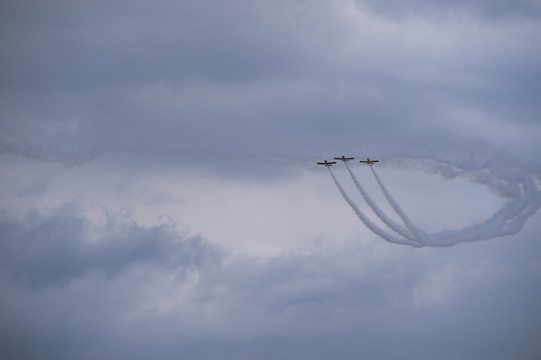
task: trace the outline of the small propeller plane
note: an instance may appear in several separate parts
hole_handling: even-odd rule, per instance
[[[336,162],[329,162],[326,160],[323,161],[325,162],[317,162],[318,165],[323,165],[329,167],[333,165],[334,164],[336,164]]]
[[[373,165],[375,163],[379,162],[379,160],[370,160],[368,157],[367,160],[363,161],[365,160],[358,161],[361,163],[367,164],[369,165]]]
[[[336,160],[340,160],[346,162],[350,160],[352,160],[355,158],[353,157],[346,157],[343,155],[341,157],[337,157],[333,158]]]

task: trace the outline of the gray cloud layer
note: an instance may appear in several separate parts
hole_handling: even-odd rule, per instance
[[[169,269],[197,267],[205,262],[220,263],[220,252],[198,237],[184,239],[179,236],[167,224],[150,228],[144,228],[132,223],[123,224],[111,217],[103,229],[91,229],[82,217],[77,216],[66,210],[64,210],[46,218],[34,210],[21,220],[4,219],[0,224],[0,230],[2,234],[0,259],[4,274],[31,287],[40,287],[61,284],[65,285],[74,280],[85,276],[90,272],[96,271],[108,276],[113,276],[124,271],[137,264],[151,264]],[[90,235],[97,232],[104,234],[98,239],[90,239]]]
[[[210,358],[307,358],[322,359],[337,355],[345,359],[358,358],[359,354],[376,359],[395,358],[407,349],[409,356],[427,359],[437,355],[443,359],[468,358],[506,359],[512,356],[534,360],[541,350],[533,337],[541,323],[537,310],[541,294],[539,286],[538,241],[521,241],[522,246],[531,250],[514,257],[505,255],[512,247],[512,242],[496,242],[492,248],[473,245],[416,255],[411,248],[394,247],[382,252],[381,247],[359,243],[329,252],[320,248],[310,255],[291,254],[266,261],[247,256],[238,256],[219,264],[220,254],[202,240],[184,239],[163,229],[109,228],[117,237],[101,245],[81,245],[82,222],[60,215],[44,218],[34,214],[34,224],[24,231],[37,235],[18,238],[12,222],[9,240],[3,239],[3,253],[14,257],[3,265],[1,284],[3,291],[1,311],[2,356],[11,358],[80,359],[114,356],[142,359],[157,355],[164,359],[183,357]],[[87,249],[95,249],[96,258],[89,259]],[[129,236],[136,246],[125,247]],[[63,242],[64,246],[42,246],[57,242]],[[136,254],[141,247],[152,251]],[[191,270],[178,273],[178,268]],[[12,256],[15,250],[23,255]]]
[[[34,359],[160,358],[247,359],[385,359],[403,357],[425,359],[538,359],[541,353],[537,334],[541,333],[541,278],[538,214],[512,237],[442,249],[412,249],[385,243],[362,232],[351,234],[339,209],[318,201],[330,214],[316,219],[309,199],[294,216],[314,216],[313,226],[333,220],[337,235],[312,239],[308,252],[295,236],[307,231],[299,223],[260,220],[273,193],[295,201],[306,201],[309,193],[326,196],[333,183],[320,185],[312,177],[316,160],[334,155],[377,156],[396,171],[422,170],[449,180],[466,180],[484,184],[498,196],[509,199],[524,190],[512,176],[520,174],[539,178],[539,128],[541,82],[540,9],[535,1],[377,1],[153,1],[24,1],[0,4],[0,158],[10,171],[0,171],[3,198],[0,207],[0,358]],[[197,225],[226,216],[223,209],[240,211],[231,227],[252,227],[247,239],[236,239],[222,221],[210,237],[199,235]],[[254,247],[264,241],[250,236],[290,244],[285,252],[262,258],[226,249],[243,241]],[[262,185],[302,176],[311,182],[292,191],[270,192]],[[248,210],[233,206],[211,207],[238,197],[264,193]],[[194,176],[174,178],[199,183],[200,187],[169,183],[179,171]],[[447,217],[446,207],[432,204],[431,220]],[[144,201],[156,201],[152,210],[179,223],[156,220]],[[170,206],[173,200],[191,198],[192,209]],[[106,220],[101,224],[90,215],[100,212]],[[79,166],[68,169],[44,161]],[[457,194],[441,192],[441,198],[449,200]],[[103,176],[104,167],[115,176]]]
[[[402,2],[393,0],[382,1],[366,0],[355,0],[356,4],[361,8],[368,7],[374,11],[397,16],[421,14],[437,14],[448,15],[454,12],[465,13],[473,13],[478,16],[485,17],[492,19],[499,19],[509,17],[528,17],[539,18],[541,15],[541,6],[537,2],[529,0],[510,1],[502,0],[491,1],[489,0],[474,0],[442,1],[436,2],[429,0],[414,0],[406,4]]]
[[[474,123],[469,131],[480,137],[499,139],[501,129],[476,129],[478,118],[496,118],[506,124],[535,124],[540,113],[538,98],[540,73],[537,65],[541,52],[534,39],[539,25],[528,17],[496,19],[477,14],[434,19],[431,14],[420,13],[417,17],[387,21],[374,13],[358,10],[346,1],[310,3],[282,2],[250,4],[238,0],[232,3],[186,1],[179,3],[164,2],[151,6],[143,2],[77,4],[57,0],[46,4],[26,2],[5,5],[2,42],[6,55],[1,75],[3,82],[0,149],[42,159],[75,163],[110,151],[127,150],[150,152],[211,153],[278,152],[285,147],[293,150],[328,142],[334,144],[369,140],[366,133],[381,137],[392,132],[431,135],[449,131],[449,123],[463,117]],[[402,11],[396,2],[377,2],[377,6]],[[466,10],[480,2],[465,2],[451,7]],[[454,135],[467,136],[468,131],[459,127]],[[416,2],[419,8],[430,7],[429,1]]]

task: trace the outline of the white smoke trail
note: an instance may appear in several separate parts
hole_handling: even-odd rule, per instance
[[[451,158],[437,159],[437,155],[430,159],[412,159],[413,163],[423,164],[425,172],[436,173],[448,178],[453,178],[459,176],[468,178],[474,182],[486,186],[497,195],[508,200],[504,205],[489,218],[481,223],[472,225],[456,230],[447,230],[428,235],[421,240],[425,245],[438,246],[451,246],[463,242],[471,242],[512,235],[518,233],[530,217],[538,211],[541,206],[541,192],[537,183],[541,180],[540,174],[531,174],[533,165],[525,165],[506,156],[502,158],[494,156],[485,161],[481,156],[464,158],[459,161],[454,159],[456,154]],[[372,170],[377,178],[376,172]]]
[[[379,219],[395,232],[409,240],[419,242],[420,236],[412,236],[415,232],[410,233],[404,228],[395,222],[386,215],[375,203],[362,186],[356,177],[351,170],[347,162],[345,162],[346,167],[355,185],[367,203]]]
[[[372,165],[369,166],[375,178],[388,202],[389,202],[393,209],[402,220],[406,226],[414,235],[416,239],[426,245],[433,245],[433,241],[420,229],[413,223],[390,194],[380,178],[375,171]]]
[[[471,242],[516,234],[521,230],[528,218],[538,211],[541,205],[541,192],[539,192],[535,183],[531,177],[522,174],[517,180],[518,182],[509,186],[520,188],[520,195],[513,196],[512,200],[508,203],[491,217],[482,223],[469,226],[462,229],[453,231],[449,230],[440,232],[432,235],[439,246],[450,246],[462,242]],[[508,193],[515,193],[513,191]]]
[[[367,227],[375,233],[390,242],[414,246],[432,246],[447,247],[463,242],[471,242],[512,235],[520,232],[527,220],[541,208],[541,169],[538,165],[521,163],[507,154],[478,151],[473,152],[468,148],[464,154],[461,148],[448,149],[444,147],[440,153],[431,149],[420,154],[413,154],[408,158],[396,157],[387,162],[393,166],[421,169],[432,174],[438,174],[446,178],[465,177],[478,184],[484,185],[498,196],[508,201],[490,217],[481,223],[471,225],[455,230],[446,230],[427,234],[415,225],[394,199],[373,167],[370,169],[387,200],[406,226],[406,229],[390,220],[368,195],[346,163],[347,168],[357,188],[377,216],[391,229],[405,238],[394,237],[371,223],[351,200],[337,181],[332,172],[333,178],[344,198]]]
[[[420,247],[424,245],[417,242],[405,239],[397,238],[393,236],[386,232],[376,225],[371,222],[360,210],[347,194],[333,173],[329,166],[328,168],[329,172],[335,184],[339,190],[345,200],[350,206],[354,211],[359,218],[370,230],[376,234],[389,242],[399,244],[410,245],[416,247]]]

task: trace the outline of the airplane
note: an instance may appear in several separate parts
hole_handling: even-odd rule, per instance
[[[354,158],[355,157],[350,157],[346,158],[343,154],[342,157],[337,157],[333,158],[336,160],[340,160],[346,162],[350,160],[353,160]]]
[[[380,161],[378,160],[370,160],[368,157],[366,161],[362,160],[358,162],[363,163],[370,165],[374,165],[373,164]]]
[[[336,162],[329,162],[326,160],[323,161],[325,162],[317,162],[318,165],[324,165],[328,167],[333,166],[331,165],[336,164]]]

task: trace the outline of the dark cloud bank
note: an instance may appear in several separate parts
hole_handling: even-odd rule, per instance
[[[539,8],[531,2],[508,2],[465,1],[443,5],[421,0],[405,5],[395,1],[360,2],[357,23],[342,24],[340,8],[356,11],[350,2],[288,2],[248,4],[240,0],[232,3],[184,1],[178,3],[163,1],[156,5],[134,2],[78,4],[63,1],[41,2],[25,1],[4,6],[2,41],[5,57],[1,70],[2,83],[0,151],[16,153],[35,158],[75,164],[108,152],[125,150],[143,153],[174,153],[187,156],[200,153],[232,155],[246,153],[282,154],[287,151],[364,142],[397,134],[431,136],[449,133],[449,110],[466,108],[477,114],[512,124],[535,124],[539,116],[539,48],[530,39],[536,28],[531,18]],[[380,20],[380,13],[411,13],[414,19]],[[478,9],[516,15],[494,19]],[[484,128],[474,134],[482,138],[502,130]],[[461,129],[457,135],[467,137],[473,129]],[[443,12],[449,15],[441,21],[436,15]],[[399,33],[393,26],[404,28]]]
[[[103,229],[89,229],[84,217],[72,215],[66,210],[45,218],[36,211],[30,212],[24,219],[17,221],[5,219],[0,225],[0,233],[2,233],[1,264],[4,273],[14,280],[30,286],[39,288],[57,285],[65,285],[92,272],[98,272],[107,277],[113,276],[139,264],[151,264],[169,269],[181,267],[185,268],[196,267],[206,261],[217,262],[220,257],[219,252],[199,237],[184,239],[178,235],[167,224],[150,228],[143,228],[130,221],[126,224],[118,223],[112,216]],[[98,239],[93,241],[87,237],[96,231],[105,233]]]
[[[497,359],[517,358],[534,360],[541,350],[535,338],[540,329],[538,305],[541,299],[538,242],[528,235],[539,227],[529,227],[519,246],[531,249],[512,256],[502,255],[513,247],[510,241],[495,241],[490,249],[476,244],[433,252],[428,259],[408,248],[389,245],[385,250],[373,243],[356,243],[331,251],[316,248],[311,255],[290,254],[267,260],[240,255],[224,262],[224,252],[202,239],[179,236],[169,225],[143,228],[112,217],[95,243],[87,243],[91,227],[77,214],[60,211],[47,217],[33,211],[22,221],[2,218],[2,258],[1,355],[6,358],[81,359],[108,357],[143,359],[152,356],[164,359],[189,358],[227,359],[275,358],[292,359],[302,357],[325,359],[330,357],[387,359],[403,356],[426,359],[486,358]],[[164,301],[176,304],[164,311],[158,304]],[[188,285],[180,300],[177,292]]]

